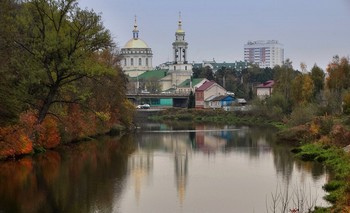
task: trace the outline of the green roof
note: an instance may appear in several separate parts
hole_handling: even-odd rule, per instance
[[[133,79],[134,79],[138,78],[139,80],[143,79],[147,80],[148,79],[160,79],[166,76],[168,71],[168,70],[163,69],[161,70],[150,70],[145,72],[137,77],[133,77]]]
[[[186,79],[185,81],[178,85],[178,87],[190,87],[190,79]],[[199,83],[203,80],[205,79],[203,78],[196,78],[192,79],[192,86],[193,86]]]

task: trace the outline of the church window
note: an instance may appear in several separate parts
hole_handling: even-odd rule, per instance
[[[131,59],[130,63],[131,61],[131,66],[135,65],[134,64],[134,61],[132,57]]]
[[[142,60],[143,59],[139,58],[139,66],[143,65],[142,64]]]

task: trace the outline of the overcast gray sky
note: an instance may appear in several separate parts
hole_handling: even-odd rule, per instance
[[[199,62],[214,59],[218,62],[233,62],[237,60],[243,60],[244,55],[243,46],[248,40],[277,40],[284,45],[285,57],[292,60],[294,68],[300,69],[300,63],[305,62],[309,71],[315,63],[324,70],[335,54],[348,57],[350,53],[350,0],[214,0],[106,0],[79,0],[80,7],[91,9],[101,14],[105,27],[110,30],[116,42],[121,49],[132,36],[134,18],[136,14],[140,32],[139,36],[153,49],[153,66],[168,61],[172,61],[172,43],[175,39],[179,10],[182,14],[183,28],[186,33],[186,39],[189,44],[188,60]]]

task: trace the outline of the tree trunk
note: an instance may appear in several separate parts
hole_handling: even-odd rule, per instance
[[[37,123],[40,124],[42,123],[46,116],[53,101],[56,95],[58,90],[58,86],[56,85],[51,87],[50,86],[50,90],[47,96],[44,101],[42,106],[40,110],[39,110]]]

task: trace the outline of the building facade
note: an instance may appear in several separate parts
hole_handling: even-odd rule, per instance
[[[272,68],[277,65],[282,65],[284,60],[284,49],[282,44],[278,43],[278,41],[276,40],[259,40],[257,41],[248,41],[244,46],[244,60],[257,65],[262,68],[263,68],[267,67]]]
[[[136,17],[135,16],[134,30],[132,31],[133,33],[133,38],[128,41],[122,49],[121,47],[121,53],[122,57],[121,66],[124,72],[131,77],[135,77],[139,75],[148,70],[152,70],[153,69],[152,65],[152,61],[153,55],[152,51],[144,41],[139,38],[139,31],[137,27]]]
[[[225,95],[227,92],[225,89],[215,82],[213,81],[208,81],[204,83],[201,86],[195,90],[195,108],[199,109],[204,108],[210,108],[209,101],[217,96]]]
[[[271,96],[271,95],[273,91],[273,87],[275,82],[272,80],[268,80],[270,81],[267,81],[263,83],[256,86],[256,93],[258,98],[261,99],[265,99],[267,97]]]

